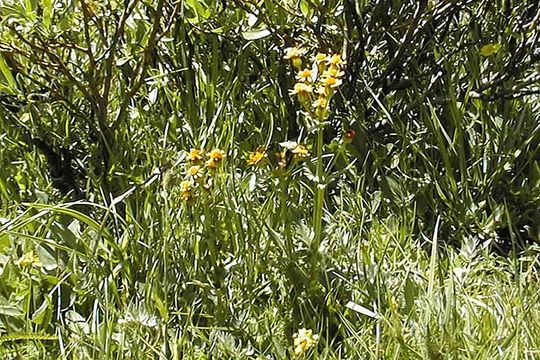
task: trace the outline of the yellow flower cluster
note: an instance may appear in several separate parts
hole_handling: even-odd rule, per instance
[[[315,346],[318,340],[319,336],[315,334],[313,334],[312,330],[307,330],[303,328],[298,331],[299,332],[293,335],[294,345],[294,352],[296,356],[304,355],[306,351]]]
[[[225,151],[221,149],[213,149],[205,153],[203,149],[192,148],[186,155],[187,162],[186,173],[186,179],[180,183],[181,197],[186,202],[194,199],[197,195],[199,190],[207,193],[211,187],[211,175],[219,166],[223,161],[226,156]]]
[[[288,163],[287,159],[289,151],[291,153],[294,160],[301,160],[306,158],[310,156],[308,149],[304,145],[293,142],[289,143],[284,143],[280,144],[285,148],[283,150],[276,153],[276,159],[277,168],[281,170],[285,169]],[[266,163],[268,159],[268,152],[265,147],[261,146],[254,151],[248,153],[246,161],[248,165],[256,166],[260,166]]]
[[[310,155],[310,154],[306,147],[305,146],[301,144],[297,144],[291,151],[294,155],[295,158],[301,158],[299,159],[306,158]]]
[[[268,157],[268,154],[265,147],[258,147],[255,152],[250,152],[248,155],[247,161],[248,165],[254,165],[258,166],[264,164],[264,163]]]
[[[298,71],[295,77],[297,82],[289,92],[290,95],[295,95],[306,110],[320,120],[326,119],[328,112],[328,104],[342,82],[344,74],[343,68],[345,63],[339,54],[332,54],[318,53],[312,59],[313,61],[311,67],[302,68],[303,61],[302,57],[306,54],[306,50],[301,48],[294,47],[286,49],[285,59],[291,60],[292,64]]]

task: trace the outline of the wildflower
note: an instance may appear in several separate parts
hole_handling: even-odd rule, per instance
[[[247,161],[248,165],[258,165],[264,161],[268,156],[265,149],[264,148],[260,148],[255,151],[249,153]]]
[[[310,154],[306,147],[304,145],[298,144],[295,148],[290,151],[294,154],[295,158],[305,158],[309,156]]]
[[[285,49],[286,53],[284,57],[284,59],[291,59],[298,58],[302,56],[306,53],[306,50],[304,48],[294,47],[290,47]]]
[[[313,77],[312,72],[310,69],[306,69],[299,71],[297,75],[296,74],[296,79],[302,82],[308,81],[309,82],[313,81]]]
[[[200,165],[194,165],[189,168],[188,167],[187,173],[189,176],[195,179],[196,179],[202,176],[202,169]]]
[[[26,268],[32,266],[41,267],[41,262],[39,258],[35,253],[34,251],[30,251],[26,253],[23,256],[14,262],[16,265],[21,267],[22,268]]]
[[[186,191],[188,192],[182,192],[181,195],[182,200],[186,202],[190,200],[192,198],[192,194],[191,191]]]
[[[315,93],[321,96],[325,96],[328,95],[327,92],[327,88],[324,86],[318,86],[315,91]]]
[[[192,185],[190,181],[188,180],[183,180],[180,185],[182,192],[186,192],[191,191],[192,187]]]
[[[336,88],[342,84],[342,80],[338,78],[330,76],[326,76],[328,77],[324,77],[322,81],[323,85],[330,88]]]
[[[315,346],[318,340],[319,336],[312,333],[312,330],[307,330],[303,328],[299,330],[296,334],[293,335],[294,343],[294,351],[295,355],[299,356],[303,355],[306,351]]]
[[[216,161],[220,161],[221,160],[226,156],[224,150],[219,149],[215,149],[211,151],[210,152],[208,155],[209,158]]]
[[[313,87],[310,85],[309,85],[302,83],[296,83],[293,89],[289,91],[289,94],[292,95],[298,94],[299,96],[304,95],[306,95],[313,92]]]
[[[334,66],[330,66],[327,70],[322,73],[323,78],[330,77],[339,78],[343,76],[344,74],[345,73],[338,68],[339,67]]]
[[[210,159],[206,161],[206,165],[208,168],[215,169],[218,167],[219,163],[220,162],[213,159]]]
[[[207,154],[209,158],[206,163],[206,166],[210,168],[216,169],[223,158],[226,156],[224,151],[220,149],[214,149]]]
[[[190,181],[186,180],[185,180],[180,183],[181,190],[181,196],[182,200],[187,202],[188,201],[192,198],[192,185]]]
[[[324,53],[317,53],[317,55],[315,55],[313,59],[316,64],[318,65],[324,62],[328,61],[328,55]]]
[[[202,151],[203,150],[199,149],[192,148],[189,152],[187,156],[188,161],[195,162],[201,160],[202,160]]]
[[[331,66],[342,67],[344,64],[345,66],[345,61],[342,60],[341,55],[337,54],[333,54],[327,61],[327,63]]]
[[[325,118],[327,111],[328,99],[324,96],[320,96],[317,100],[313,102],[312,107],[315,108],[314,112],[316,116],[320,119],[321,119]]]
[[[300,69],[302,64],[302,60],[301,58],[306,52],[307,51],[303,48],[294,47],[290,47],[286,49],[285,48],[286,53],[284,57],[284,59],[290,59],[292,63],[295,68]]]
[[[286,149],[277,153],[278,167],[280,170],[284,170],[286,168],[287,164],[287,157],[286,159],[287,154],[287,150]]]
[[[484,45],[480,50],[480,54],[483,56],[488,57],[496,53],[500,50],[501,46],[501,44],[495,43],[489,43],[491,44]]]
[[[293,89],[289,91],[290,96],[291,95],[298,95],[300,101],[304,101],[308,99],[310,93],[314,92],[313,91],[313,86],[302,83],[296,83]]]
[[[312,106],[317,109],[321,110],[326,108],[327,104],[328,103],[326,98],[324,97],[320,97],[314,102],[313,102]]]

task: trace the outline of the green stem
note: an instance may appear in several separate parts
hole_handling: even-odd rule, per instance
[[[321,126],[317,131],[317,140],[316,151],[317,155],[316,164],[316,179],[314,191],[315,195],[315,203],[313,211],[313,223],[315,234],[315,238],[313,244],[313,249],[318,249],[322,239],[322,218],[324,202],[324,189],[322,180],[323,176],[323,160],[322,156],[323,150],[323,130]]]
[[[281,192],[280,197],[281,199],[280,220],[278,220],[276,228],[280,228],[283,224],[284,229],[285,239],[284,238],[287,255],[290,258],[295,251],[290,229],[290,221],[282,221],[288,218],[287,197],[287,192],[289,181],[287,177],[280,181],[281,185]]]

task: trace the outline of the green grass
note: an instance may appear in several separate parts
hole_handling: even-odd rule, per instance
[[[478,241],[471,240],[459,250],[436,247],[436,233],[421,239],[411,232],[410,225],[414,218],[395,217],[364,223],[357,212],[345,209],[327,220],[329,225],[320,251],[314,253],[309,243],[314,234],[308,225],[279,220],[271,229],[266,222],[277,209],[263,204],[258,208],[250,204],[249,193],[231,200],[246,198],[239,204],[217,204],[215,196],[203,222],[201,212],[184,207],[171,212],[166,204],[148,211],[148,219],[126,220],[117,239],[92,220],[66,206],[56,208],[46,207],[29,221],[31,212],[3,228],[5,236],[17,247],[35,248],[44,268],[20,269],[14,262],[16,252],[3,257],[3,289],[11,291],[11,298],[4,300],[2,311],[8,334],[1,337],[6,355],[31,356],[47,349],[69,358],[198,358],[246,358],[250,354],[278,358],[290,358],[292,333],[302,327],[312,328],[321,337],[314,358],[517,358],[527,352],[532,359],[539,345],[537,336],[538,296],[538,247],[533,247],[512,261],[493,255]],[[380,318],[372,318],[344,307],[350,301],[375,311]],[[58,337],[43,342],[42,336],[49,333]],[[23,238],[21,231],[35,229]],[[70,240],[68,249],[59,244]],[[292,213],[300,209],[280,209]]]
[[[157,1],[154,8],[142,2],[3,1],[0,12],[0,359],[534,359],[540,356],[540,291],[539,282],[540,185],[538,81],[537,28],[538,7],[525,2],[495,1],[427,2],[403,1],[236,1]],[[342,53],[346,58],[344,82],[330,102],[330,114],[317,116],[310,103],[303,104],[290,94],[296,71],[283,57],[286,46],[303,45],[310,52]],[[192,184],[194,197],[186,201],[184,183],[190,163],[186,157],[191,148],[224,149],[226,157]],[[300,357],[295,356],[294,335],[304,328],[319,336],[317,344]],[[311,155],[295,160],[289,150],[286,167],[280,169],[278,153],[293,142],[305,144]],[[248,165],[247,155],[261,146],[268,148],[268,160],[259,166]],[[481,50],[485,44],[501,44],[500,49],[487,57]],[[350,140],[345,136],[350,129],[357,134]]]

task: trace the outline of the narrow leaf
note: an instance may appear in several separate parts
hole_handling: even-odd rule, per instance
[[[243,38],[250,41],[261,39],[270,35],[272,33],[267,29],[258,29],[260,30],[247,31],[242,33]]]

